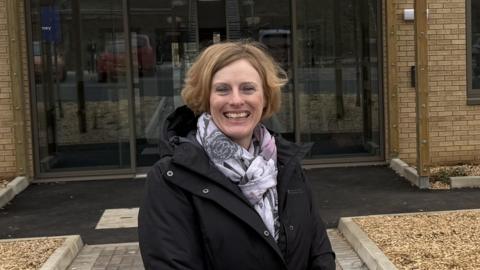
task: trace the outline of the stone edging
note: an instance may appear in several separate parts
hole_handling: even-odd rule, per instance
[[[479,188],[480,186],[480,176],[461,176],[459,177],[450,177],[450,187],[453,188]]]
[[[78,254],[84,245],[80,235],[67,235],[65,236],[41,237],[24,238],[8,239],[0,239],[0,242],[7,242],[22,241],[52,239],[65,239],[62,245],[53,252],[39,270],[65,270],[72,262]]]
[[[80,235],[72,235],[68,236],[62,236],[66,238],[63,244],[58,248],[54,252],[42,266],[39,270],[62,270],[66,269],[72,262],[78,254],[84,245]],[[54,238],[59,238],[57,237],[51,237]]]
[[[342,217],[339,222],[338,228],[339,230],[351,245],[369,269],[384,270],[398,270],[395,266],[384,254],[377,246],[358,225],[354,222],[352,218],[348,217]]]
[[[415,168],[411,167],[400,159],[396,158],[390,160],[390,167],[394,170],[400,175],[404,177],[408,180],[414,185],[422,189],[426,189],[430,187],[430,185],[428,177],[423,177],[418,175],[417,171]]]
[[[19,176],[14,179],[14,180],[7,184],[5,188],[0,188],[0,208],[4,206],[18,194],[26,188],[30,183],[26,177],[24,176]]]
[[[429,188],[429,184],[428,177],[420,177],[417,172],[415,168],[411,167],[400,159],[397,158],[390,161],[390,167],[394,170],[400,175],[404,177],[410,181],[414,185],[420,188]],[[453,188],[480,188],[480,176],[460,176],[456,177],[450,177],[450,186],[453,190]]]

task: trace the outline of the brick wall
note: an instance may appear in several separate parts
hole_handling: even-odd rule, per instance
[[[429,122],[431,159],[433,165],[480,161],[480,106],[466,106],[466,47],[465,0],[428,0],[429,10],[428,33],[429,67]],[[415,89],[410,87],[410,67],[415,64],[414,30],[414,22],[403,22],[402,15],[403,9],[414,7],[414,0],[398,0],[397,20],[398,24],[397,48],[398,66],[400,146],[400,158],[411,164],[416,162],[416,138]]]
[[[8,49],[9,45],[8,34],[8,27],[6,7],[6,0],[0,0],[0,176],[13,176],[16,172],[15,157],[13,121],[12,94],[10,72],[10,64]]]
[[[16,163],[16,151],[14,141],[14,123],[11,73],[9,49],[9,30],[7,13],[6,0],[0,0],[0,176],[14,176],[17,174]],[[27,129],[26,134],[28,140],[28,144],[30,164],[32,159],[31,157],[30,128],[28,93],[28,78],[25,39],[26,39],[24,19],[23,11],[20,17],[22,34],[22,52],[23,58],[24,88],[23,90],[26,95],[26,99],[25,108],[27,109],[26,120]],[[24,11],[23,1],[19,1],[19,10]]]

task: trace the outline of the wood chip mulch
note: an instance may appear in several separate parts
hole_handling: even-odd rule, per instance
[[[6,242],[0,242],[0,270],[35,270],[40,268],[54,251],[64,243],[64,239],[57,238],[51,239],[18,240],[14,241],[14,240]]]
[[[475,210],[466,211],[405,215],[379,216],[357,218],[353,219],[366,233],[369,237],[383,252],[398,269],[433,269],[437,270],[468,269],[480,269],[480,210]]]

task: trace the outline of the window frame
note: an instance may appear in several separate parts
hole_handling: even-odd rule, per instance
[[[467,105],[480,105],[480,88],[476,89],[473,88],[472,78],[472,18],[472,6],[471,0],[467,0],[466,3],[466,57],[467,63],[466,63],[467,91]]]

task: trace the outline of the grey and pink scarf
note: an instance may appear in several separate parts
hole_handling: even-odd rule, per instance
[[[262,124],[258,124],[254,129],[251,147],[247,150],[227,137],[215,124],[210,114],[204,113],[198,118],[196,139],[202,145],[210,159],[220,171],[239,187],[244,195],[260,216],[269,231],[276,240],[278,240],[279,227],[278,212],[278,200],[276,188],[277,182],[277,152],[274,138]]]

